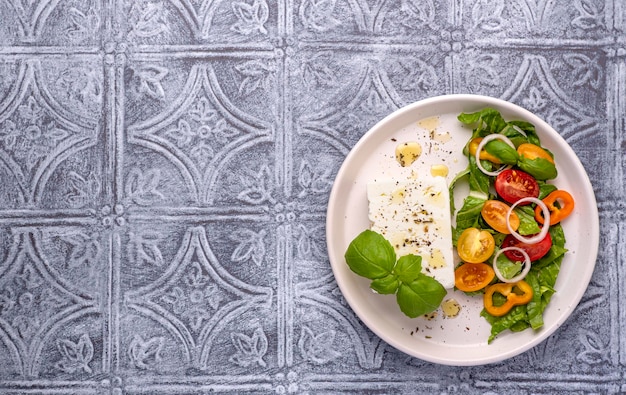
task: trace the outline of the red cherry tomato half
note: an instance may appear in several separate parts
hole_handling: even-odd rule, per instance
[[[530,197],[538,197],[540,192],[538,183],[530,174],[516,169],[507,169],[498,174],[495,181],[495,187],[497,194],[508,203],[512,204],[523,198]],[[530,204],[531,202],[519,204],[522,205]]]
[[[535,244],[528,244],[520,241],[511,235],[507,235],[502,244],[501,248],[512,247],[517,247],[525,251],[528,255],[531,261],[535,261],[546,255],[549,251],[552,245],[552,240],[549,232],[543,240]],[[524,256],[518,251],[513,250],[502,252],[506,257],[513,261],[524,261]]]

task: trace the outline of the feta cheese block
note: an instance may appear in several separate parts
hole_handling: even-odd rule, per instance
[[[381,234],[392,244],[398,257],[409,254],[422,256],[422,272],[436,279],[446,288],[452,288],[454,284],[454,270],[450,208],[448,187],[444,177],[422,177],[415,180],[400,181],[392,180],[378,180],[368,183],[367,191],[371,229]]]

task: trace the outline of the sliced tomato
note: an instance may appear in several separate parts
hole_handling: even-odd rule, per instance
[[[502,244],[501,248],[512,247],[517,247],[525,251],[528,255],[531,261],[535,261],[546,255],[549,251],[552,245],[552,240],[549,232],[543,240],[535,244],[528,244],[520,241],[511,235],[506,236]],[[524,261],[524,256],[518,251],[513,250],[503,252],[506,257],[513,261]]]
[[[484,288],[492,281],[495,276],[495,272],[491,266],[484,263],[464,263],[455,270],[455,286],[460,290],[466,292],[474,292]]]
[[[527,173],[516,169],[507,169],[498,174],[495,181],[495,188],[498,195],[507,202],[512,204],[523,198],[530,197],[538,198],[540,191],[539,186],[534,177]],[[519,204],[522,205],[531,204],[529,203],[531,202]]]
[[[460,257],[464,262],[473,263],[481,263],[486,261],[493,253],[495,249],[495,242],[493,236],[488,231],[475,228],[468,228],[463,231],[459,237],[457,244],[457,251]]]
[[[506,216],[510,206],[503,202],[496,200],[488,200],[483,206],[481,210],[481,214],[486,223],[495,230],[506,235],[510,233],[506,224]],[[518,215],[513,211],[509,217],[509,222],[513,230],[516,231],[521,223]]]

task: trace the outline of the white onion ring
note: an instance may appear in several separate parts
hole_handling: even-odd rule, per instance
[[[490,134],[482,139],[479,144],[476,150],[475,156],[477,167],[485,174],[491,176],[497,176],[501,172],[507,169],[513,167],[509,165],[504,165],[494,172],[486,170],[482,165],[480,161],[480,153],[483,149],[485,145],[491,141],[500,139],[515,150],[515,145],[505,136],[498,134]]]
[[[518,247],[511,246],[499,250],[494,257],[493,262],[493,268],[496,275],[500,281],[507,283],[514,283],[519,281],[525,278],[529,271],[531,267],[531,263],[529,255],[522,249]],[[497,259],[501,253],[505,252],[507,251],[516,251],[521,253],[524,257],[524,265],[521,273],[514,277],[510,279],[505,278],[499,270],[497,266]]]
[[[511,235],[519,241],[528,244],[535,244],[541,242],[545,238],[548,233],[550,220],[550,212],[548,208],[544,202],[537,198],[533,197],[527,197],[520,199],[513,204],[512,204],[507,213],[506,220],[507,228]],[[534,203],[541,207],[544,217],[544,224],[542,227],[540,232],[533,236],[527,237],[521,235],[511,228],[509,218],[515,207],[520,204],[525,202],[529,202]]]

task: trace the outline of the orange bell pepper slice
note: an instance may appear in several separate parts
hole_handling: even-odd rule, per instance
[[[550,212],[550,225],[554,225],[569,216],[572,212],[574,208],[574,199],[567,191],[561,190],[557,190],[552,192],[547,196],[543,200]],[[537,206],[535,209],[535,220],[541,224],[544,224],[543,213],[541,207]],[[554,204],[558,202],[558,206]]]
[[[531,286],[523,280],[513,283],[498,283],[487,287],[484,296],[484,307],[489,314],[500,317],[506,314],[515,306],[520,305],[524,305],[530,302],[533,296],[533,291]],[[505,303],[499,306],[495,306],[493,303],[493,296],[496,292],[506,297]],[[517,289],[522,294],[514,292],[514,289]]]

